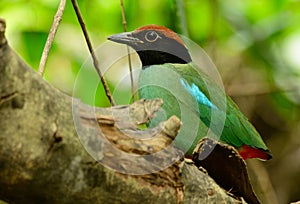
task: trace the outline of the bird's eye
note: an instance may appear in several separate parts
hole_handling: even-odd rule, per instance
[[[158,38],[162,38],[154,31],[150,31],[146,33],[145,38],[148,42],[153,42],[157,40]]]

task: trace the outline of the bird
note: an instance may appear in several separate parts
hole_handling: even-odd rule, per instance
[[[138,85],[139,89],[138,92],[140,98],[148,99],[159,98],[163,99],[162,111],[155,116],[148,125],[153,127],[163,120],[175,115],[180,118],[183,124],[178,135],[175,139],[175,144],[185,152],[186,157],[192,157],[193,151],[200,140],[204,137],[210,134],[214,139],[218,139],[222,142],[235,147],[243,159],[256,158],[263,160],[268,160],[272,158],[272,155],[262,139],[260,135],[234,102],[206,73],[197,67],[198,65],[194,63],[187,47],[184,42],[177,33],[163,26],[151,24],[137,28],[133,31],[116,34],[109,36],[108,40],[118,43],[127,45],[133,48],[138,55],[142,65],[142,69],[139,76]]]

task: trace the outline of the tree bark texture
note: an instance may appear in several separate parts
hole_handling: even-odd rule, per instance
[[[57,90],[44,80],[17,55],[9,46],[4,36],[5,22],[0,19],[0,163],[0,199],[13,203],[140,203],[241,203],[231,197],[208,176],[192,164],[185,163],[183,159],[183,153],[174,146],[171,152],[165,151],[146,162],[144,157],[139,158],[140,165],[132,165],[136,163],[130,155],[147,155],[158,151],[171,144],[180,127],[180,122],[175,116],[155,128],[142,131],[137,129],[137,125],[145,122],[157,109],[161,104],[160,100],[147,101],[141,100],[129,106],[118,106],[110,108],[96,108],[82,104],[79,100],[66,95]],[[102,140],[103,135],[96,135],[95,149],[86,150],[85,143],[93,140],[80,138],[77,134],[84,135],[88,138],[95,128],[100,128],[107,141]],[[173,164],[162,170],[155,171],[155,166],[170,159],[174,160]],[[152,173],[142,174],[137,173],[147,171],[144,166],[145,162],[153,164]],[[129,157],[111,152],[113,147],[129,153]],[[136,137],[150,136],[154,138],[146,140],[137,140]],[[96,159],[92,157],[93,153],[101,155]],[[81,124],[80,128],[76,127],[77,121]],[[129,123],[128,116],[125,112],[131,114]],[[123,172],[136,172],[129,175]],[[111,167],[107,169],[103,162]],[[121,171],[114,171],[115,167]]]

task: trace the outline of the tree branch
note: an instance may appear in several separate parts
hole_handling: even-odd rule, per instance
[[[94,66],[98,74],[103,85],[104,90],[107,97],[112,107],[113,106],[116,104],[110,91],[107,83],[100,69],[98,60],[96,56],[93,48],[83,19],[78,5],[76,0],[71,0],[73,7],[77,17],[79,23],[83,32],[87,45],[93,61]]]
[[[198,170],[196,166],[183,163],[182,152],[170,144],[176,135],[181,123],[175,116],[155,128],[142,131],[136,128],[137,124],[143,123],[148,120],[161,104],[160,100],[147,101],[141,100],[129,106],[118,106],[110,108],[98,108],[87,106],[55,89],[44,80],[17,56],[15,52],[9,47],[4,37],[5,23],[0,19],[0,133],[0,199],[13,203],[142,203],[238,203],[238,201],[229,196],[206,174]],[[148,174],[130,175],[121,172],[137,172],[145,170],[145,163],[153,164],[153,169],[169,159],[174,159],[173,163],[165,169]],[[81,136],[93,139],[93,132],[95,128],[101,129],[102,135],[97,132],[96,142],[90,147],[97,147],[94,152],[84,148],[86,142],[93,141],[89,139],[83,140]],[[144,157],[139,158],[140,165],[134,160],[132,155],[142,156],[150,154],[154,156],[149,160],[145,160]],[[123,152],[127,152],[129,156],[114,154],[114,149],[118,149]],[[167,146],[171,146],[171,152],[159,151]],[[95,152],[100,155],[96,160],[92,157]],[[163,152],[155,157],[154,152]],[[135,139],[139,137],[149,139]],[[78,129],[78,120],[81,125]],[[95,113],[90,111],[96,109]],[[110,164],[110,168],[105,167]]]
[[[58,9],[54,17],[53,23],[52,25],[45,45],[44,48],[40,62],[38,70],[38,72],[42,77],[44,74],[44,72],[46,63],[50,50],[51,47],[56,33],[60,23],[61,22],[65,7],[66,1],[67,0],[60,0],[60,5],[59,3]]]
[[[127,45],[126,44],[127,50],[128,62],[130,75],[131,87],[131,92],[132,96],[131,99],[133,103],[135,101],[134,96],[135,96],[134,83],[132,68],[132,62],[130,54],[129,46]],[[122,17],[122,21],[124,32],[128,31],[127,30],[127,24],[125,12],[124,4],[123,0],[120,0],[120,4]]]

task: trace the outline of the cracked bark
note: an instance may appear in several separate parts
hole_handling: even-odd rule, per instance
[[[178,160],[166,169],[151,174],[131,175],[119,173],[100,164],[104,161],[113,167],[128,170],[135,168],[145,170],[143,165],[132,165],[134,162],[132,157],[115,154],[109,154],[112,146],[102,141],[101,134],[97,137],[103,144],[96,153],[102,153],[101,162],[96,161],[86,150],[83,146],[85,140],[78,136],[78,130],[74,125],[74,121],[79,121],[83,128],[78,128],[88,137],[90,132],[96,127],[100,127],[107,137],[109,143],[121,150],[136,155],[147,155],[159,151],[170,144],[180,127],[180,122],[177,118],[173,117],[156,128],[143,131],[137,130],[136,125],[145,122],[152,113],[159,107],[161,101],[139,101],[129,106],[119,106],[111,108],[97,108],[94,115],[89,112],[95,108],[81,104],[78,100],[64,94],[52,87],[19,58],[9,46],[4,36],[5,26],[4,20],[0,20],[0,128],[0,199],[13,203],[155,203],[240,203],[228,195],[206,174],[198,170],[196,166],[184,163],[182,159],[182,152],[173,147],[171,152],[162,151],[161,155],[152,158],[155,165],[161,163],[171,158]],[[72,111],[72,102],[76,101],[77,113],[74,118],[74,108]],[[149,137],[149,135],[154,138],[147,140],[136,140],[135,137]],[[128,116],[125,112],[130,113],[131,122],[128,122]]]

